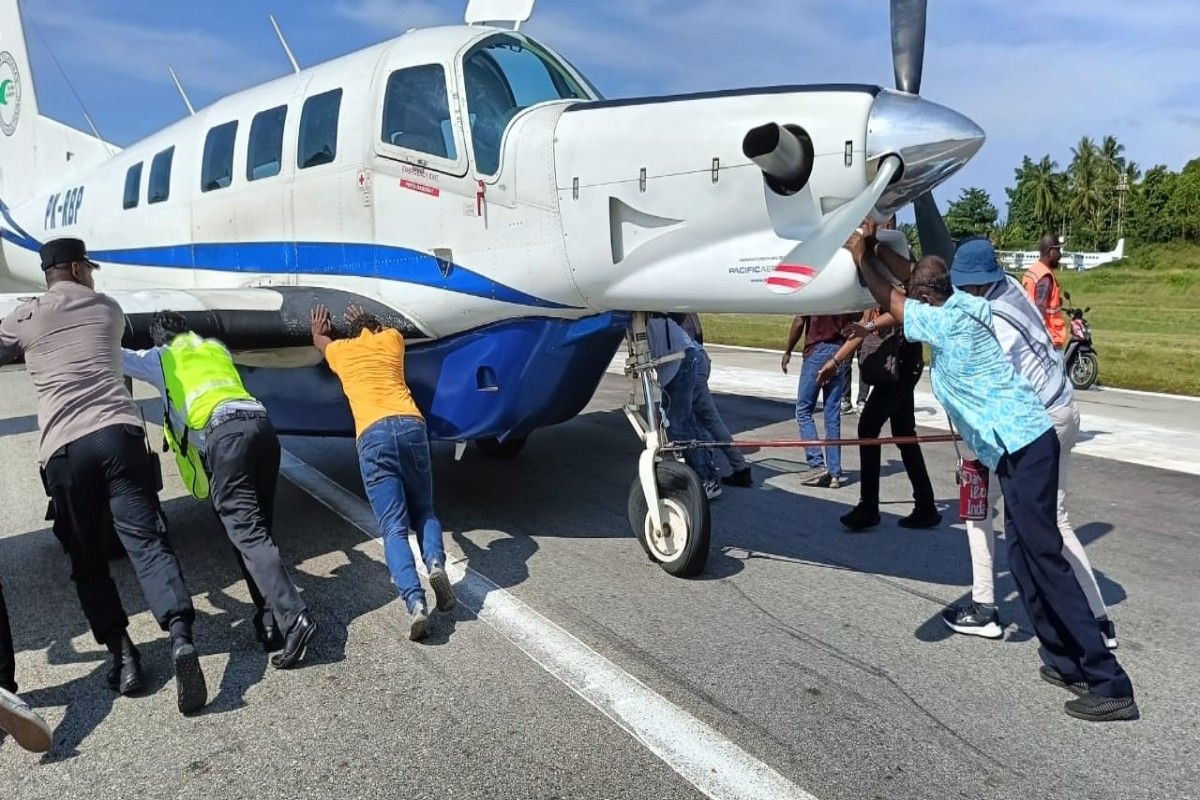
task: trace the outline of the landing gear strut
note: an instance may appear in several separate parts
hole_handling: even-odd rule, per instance
[[[694,576],[703,570],[708,556],[711,523],[707,496],[698,477],[692,469],[672,455],[662,454],[661,449],[667,440],[661,401],[662,395],[657,373],[657,365],[680,358],[682,354],[674,354],[658,361],[652,359],[647,333],[648,313],[636,312],[627,333],[628,353],[625,372],[631,380],[629,400],[624,408],[626,415],[645,447],[639,458],[638,477],[631,488],[627,508],[632,532],[650,558],[671,574],[682,577]]]

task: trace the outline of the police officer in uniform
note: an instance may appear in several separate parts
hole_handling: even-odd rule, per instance
[[[157,474],[147,446],[139,414],[122,380],[120,344],[126,322],[115,300],[94,290],[93,273],[97,266],[89,260],[83,241],[65,237],[47,242],[39,251],[48,289],[43,296],[20,306],[0,324],[0,365],[23,356],[39,397],[40,461],[57,516],[55,530],[69,556],[80,602],[96,640],[111,651],[110,687],[126,695],[143,688],[139,653],[127,633],[128,620],[106,563],[104,509],[111,510],[113,525],[131,561],[148,604],[162,630],[169,631],[180,711],[190,713],[207,703],[207,690],[192,635],[194,609],[178,562],[165,537],[156,490]]]
[[[159,311],[153,317],[150,333],[156,347],[144,351],[123,350],[125,374],[156,386],[166,405],[167,441],[184,460],[191,450],[203,454],[203,463],[196,470],[200,479],[207,466],[209,497],[240,557],[256,611],[254,621],[258,637],[267,651],[278,650],[271,663],[282,670],[300,662],[317,626],[282,563],[272,536],[273,513],[280,458],[280,444],[263,406],[245,388],[228,350],[219,340],[203,338],[189,330],[185,317],[175,311]],[[192,472],[187,462],[179,458],[182,472]],[[192,486],[193,494],[204,496]]]

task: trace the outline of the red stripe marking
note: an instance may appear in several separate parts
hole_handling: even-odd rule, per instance
[[[780,272],[785,272],[806,275],[813,278],[817,272],[815,268],[803,265],[795,265],[780,263],[775,269]]]
[[[807,284],[807,281],[802,281],[783,277],[769,276],[765,281],[768,285],[789,288],[795,290],[802,288]]]

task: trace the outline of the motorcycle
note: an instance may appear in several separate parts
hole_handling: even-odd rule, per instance
[[[1099,367],[1098,356],[1094,348],[1091,329],[1084,316],[1091,307],[1063,309],[1070,315],[1070,337],[1064,355],[1064,362],[1068,377],[1075,389],[1084,390],[1092,387],[1098,379]]]

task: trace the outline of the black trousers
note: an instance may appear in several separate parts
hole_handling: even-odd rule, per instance
[[[142,429],[134,425],[114,425],[77,439],[54,453],[45,465],[46,484],[56,508],[55,532],[68,554],[79,599],[96,641],[103,644],[110,635],[124,630],[129,623],[107,565],[105,507],[111,512],[112,524],[131,561],[149,608],[164,631],[177,619],[190,626],[196,615],[177,559],[168,542],[155,489],[154,467],[148,454]]]
[[[892,436],[915,436],[914,388],[921,374],[919,369],[908,369],[896,383],[873,386],[859,418],[857,433],[860,438],[873,438],[879,436],[885,421],[890,421]],[[913,490],[913,496],[916,508],[922,510],[935,508],[934,493],[920,446],[912,444],[899,446],[901,457]],[[881,446],[860,446],[860,504],[869,509],[878,511],[880,486]]]
[[[1025,448],[1002,457],[996,470],[1005,502],[1005,528],[1009,543],[1009,566],[1039,640],[1042,660],[1072,680],[1084,680],[1095,693],[1109,697],[1125,697],[1134,695],[1131,682],[1114,655],[1106,647],[1082,589],[1063,553],[1063,541],[1057,524],[1057,500],[1059,443],[1053,427]]]
[[[272,535],[273,513],[280,460],[280,445],[273,426],[265,416],[236,416],[210,430],[206,442],[206,459],[210,474],[210,498],[229,538],[238,551],[253,600],[258,607],[268,609],[284,634],[289,630],[306,607],[283,565]]]
[[[0,687],[14,693],[18,692],[15,680],[15,656],[7,608],[4,600],[2,584],[0,586]]]

